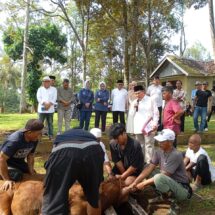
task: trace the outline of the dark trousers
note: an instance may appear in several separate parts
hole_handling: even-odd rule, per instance
[[[92,112],[90,111],[80,111],[80,128],[85,128],[83,129],[88,130],[91,116]]]
[[[103,133],[105,130],[106,124],[106,120],[107,112],[105,111],[100,111],[96,110],[95,113],[95,127],[98,128],[99,128],[100,119],[101,117],[102,131]]]
[[[185,111],[182,116],[180,118],[181,123],[180,128],[181,132],[184,132],[185,116]]]
[[[204,155],[200,155],[197,160],[196,168],[192,170],[192,176],[193,176],[195,180],[197,176],[197,175],[201,177],[202,180],[201,181],[202,185],[207,185],[211,183],[212,182],[211,179],[211,174],[209,169],[209,165],[207,157]]]
[[[208,128],[208,122],[209,122],[211,117],[214,112],[215,114],[215,106],[212,106],[211,112],[208,114],[208,116],[205,126],[205,128]]]
[[[118,123],[118,116],[120,116],[120,123],[124,124],[125,126],[125,119],[124,112],[120,111],[115,111],[111,112],[113,113],[113,123]]]
[[[162,125],[162,106],[160,107],[158,107],[159,112],[159,116],[158,127],[158,131],[162,131],[163,126]]]
[[[47,120],[48,128],[48,133],[49,137],[52,137],[53,135],[53,113],[39,113],[39,118],[44,124],[45,119]]]

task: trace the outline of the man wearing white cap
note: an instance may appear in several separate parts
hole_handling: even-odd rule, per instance
[[[108,175],[108,177],[112,177],[112,167],[108,157],[106,149],[104,144],[101,140],[102,134],[101,129],[97,128],[92,128],[90,131],[90,133],[94,135],[97,139],[104,153],[104,167]]]
[[[52,140],[53,138],[53,122],[54,106],[55,102],[56,104],[57,96],[57,92],[56,88],[51,86],[51,82],[49,77],[47,76],[46,75],[43,79],[43,86],[40,87],[37,92],[38,108],[39,118],[43,123],[45,119],[46,119],[48,123],[48,131],[49,139]]]
[[[142,172],[136,179],[132,185],[130,185],[130,189],[133,190],[137,189],[142,190],[149,185],[155,185],[157,191],[162,194],[168,194],[168,196],[173,197],[179,201],[185,200],[191,198],[192,190],[189,184],[188,179],[183,161],[182,153],[178,151],[174,148],[173,143],[175,138],[175,134],[172,130],[168,129],[163,129],[160,134],[154,137],[160,144],[160,150],[156,151],[153,156],[150,163]],[[145,179],[157,168],[155,167],[159,165],[160,173],[149,179]]]

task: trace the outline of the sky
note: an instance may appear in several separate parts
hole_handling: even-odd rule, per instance
[[[209,12],[208,5],[203,8],[196,10],[192,8],[186,11],[184,18],[185,27],[185,31],[187,44],[187,48],[191,47],[194,43],[199,41],[210,53],[212,57],[213,56],[212,45],[210,33],[209,14]],[[179,40],[179,36],[176,36],[172,38],[172,42],[177,44]]]
[[[195,42],[200,42],[210,53],[213,58],[212,45],[210,34],[210,30],[208,10],[208,5],[198,10],[194,10],[193,8],[186,10],[184,19],[185,25],[185,31],[187,44],[187,48],[191,47]],[[177,35],[173,37],[171,41],[172,45],[179,45],[179,35]],[[0,47],[0,51],[1,53],[2,46],[2,42],[0,41]],[[0,20],[4,20],[2,16],[4,14],[0,14]],[[0,40],[1,40],[1,35],[2,37],[1,31],[0,33]],[[4,1],[6,0],[2,0],[0,1]]]

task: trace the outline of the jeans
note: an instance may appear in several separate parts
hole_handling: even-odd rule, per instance
[[[49,137],[52,137],[53,135],[53,114],[55,113],[39,113],[39,118],[44,124],[44,122],[46,118],[48,125],[48,133]]]
[[[207,107],[204,107],[196,106],[194,110],[193,118],[194,120],[194,126],[197,132],[198,131],[203,131],[205,126],[207,113]],[[201,118],[200,127],[198,123],[198,118],[200,116]]]
[[[98,128],[99,128],[99,124],[100,120],[101,117],[102,131],[103,133],[105,130],[106,125],[106,121],[107,111],[100,111],[96,110],[95,113],[95,127]]]
[[[81,109],[80,114],[80,128],[85,128],[83,129],[88,130],[91,116],[92,112],[93,111],[82,111]]]

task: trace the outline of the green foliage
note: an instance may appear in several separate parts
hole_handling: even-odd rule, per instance
[[[17,30],[16,28],[16,31],[13,27],[9,27],[7,31],[5,31],[3,35],[3,39],[4,47],[5,51],[9,57],[15,61],[18,59],[20,59],[23,51],[23,31]]]
[[[204,61],[207,60],[211,60],[211,57],[209,52],[200,42],[196,42],[192,47],[188,48],[187,49],[184,54],[185,57],[190,58],[196,60]]]
[[[6,89],[4,89],[1,85],[0,88],[0,101],[3,101],[4,99],[4,107],[1,108],[4,108],[4,112],[7,113],[17,113],[19,110],[19,96],[17,92],[13,89],[12,88]]]
[[[63,65],[67,60],[64,54],[64,49],[67,42],[66,35],[62,34],[60,30],[56,25],[52,24],[47,24],[43,25],[34,25],[30,26],[29,31],[29,48],[31,51],[28,55],[30,62],[28,62],[27,77],[27,90],[29,95],[29,99],[35,107],[37,102],[36,97],[36,93],[38,88],[41,84],[40,79],[42,75],[42,72],[40,68],[40,62],[48,59],[57,61]],[[9,57],[11,57],[14,61],[22,58],[23,44],[23,32],[18,29],[14,30],[15,29],[9,27],[7,31],[4,32],[4,38],[3,43],[4,41],[5,50]]]

